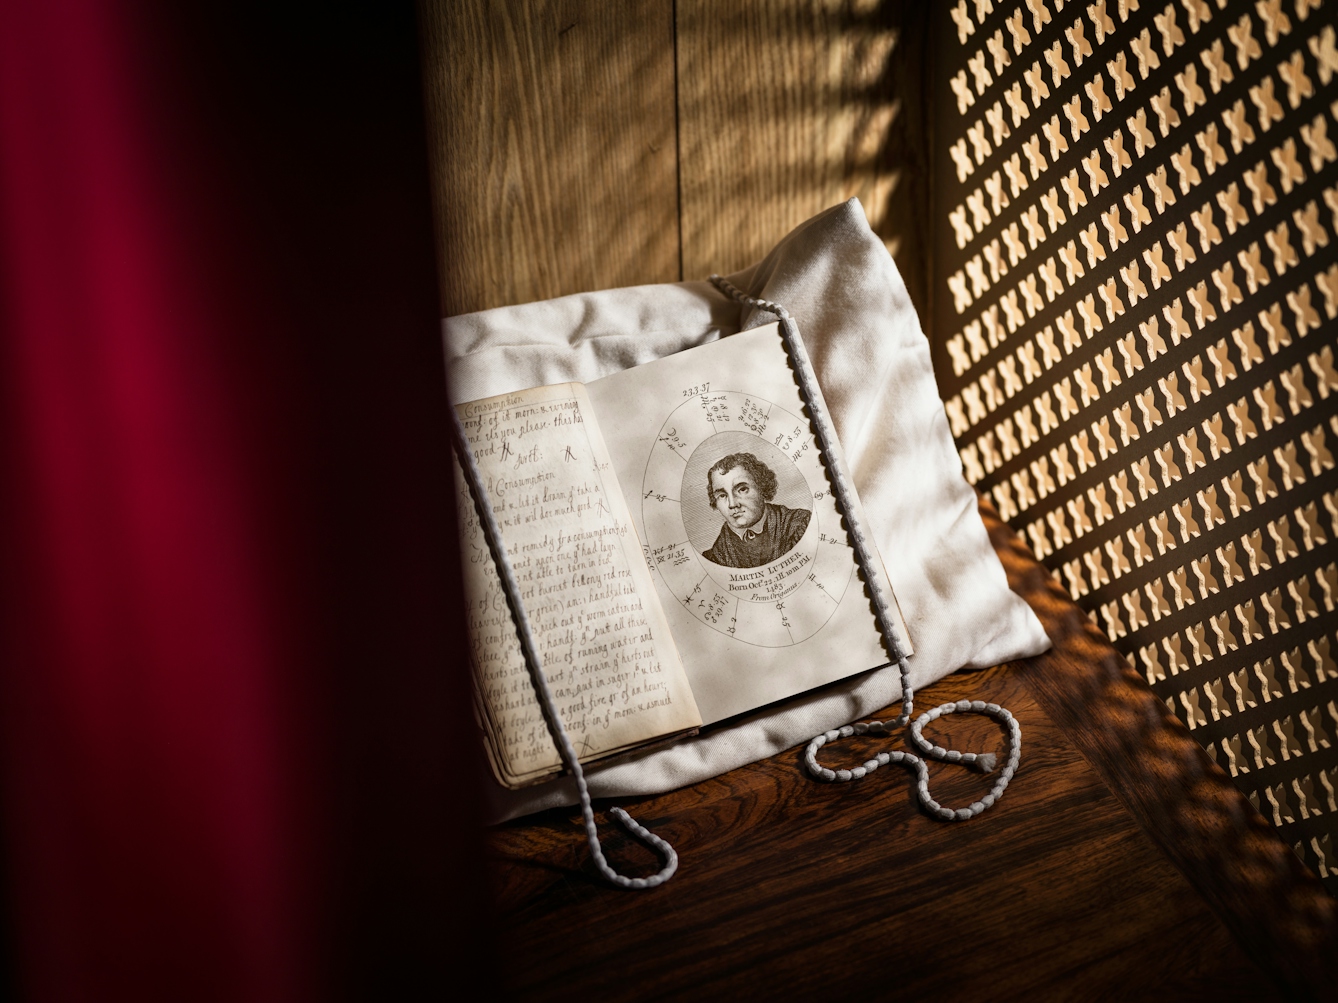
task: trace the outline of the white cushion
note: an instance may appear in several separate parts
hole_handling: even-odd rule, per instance
[[[809,220],[783,239],[763,261],[729,278],[747,293],[781,303],[793,314],[804,338],[916,651],[908,662],[916,691],[962,667],[983,667],[1038,654],[1050,644],[1031,608],[1010,590],[977,511],[976,494],[964,479],[932,370],[929,346],[901,278],[883,242],[871,231],[858,200],[852,199]],[[772,315],[741,307],[703,281],[608,290],[459,316],[443,321],[453,400],[461,402],[556,382],[587,381],[775,320]],[[670,746],[587,771],[590,791],[596,798],[658,793],[711,777],[807,741],[813,735],[873,713],[901,698],[897,668],[889,666],[710,729]],[[493,818],[499,820],[578,801],[570,777],[514,792],[494,787]]]

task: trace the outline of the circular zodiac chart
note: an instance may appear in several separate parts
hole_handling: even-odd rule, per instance
[[[736,391],[713,391],[708,385],[694,388],[663,422],[647,461],[642,487],[641,516],[648,562],[661,580],[662,588],[704,625],[749,644],[767,647],[791,646],[812,636],[829,621],[855,577],[854,557],[828,484],[818,448],[807,420],[771,401]],[[767,497],[759,535],[726,524],[727,501],[713,505],[712,488],[741,480],[746,473],[750,491]],[[748,513],[761,511],[761,496]]]

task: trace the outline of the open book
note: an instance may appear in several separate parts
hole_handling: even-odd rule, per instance
[[[727,719],[889,662],[778,329],[772,324],[595,381],[548,386],[462,404],[458,411],[478,460],[521,589],[555,703],[582,763],[611,757]],[[561,764],[542,717],[484,534],[461,475],[459,509],[477,715],[496,780],[513,790],[559,773]],[[893,604],[900,640],[909,654],[908,635]]]

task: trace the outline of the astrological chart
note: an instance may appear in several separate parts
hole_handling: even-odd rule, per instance
[[[705,383],[681,391],[684,399],[665,419],[650,450],[641,487],[641,512],[647,561],[657,578],[663,602],[675,601],[705,626],[750,645],[778,648],[797,644],[813,636],[831,620],[848,588],[860,588],[855,562],[809,422],[786,407],[752,394],[715,388]],[[711,504],[708,472],[719,460],[746,453],[776,475],[772,513],[807,509],[810,517],[801,537],[787,550],[759,567],[729,567],[704,557],[725,523]]]

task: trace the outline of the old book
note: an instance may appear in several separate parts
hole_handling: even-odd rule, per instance
[[[462,404],[458,411],[478,460],[522,593],[557,707],[583,763],[601,760],[705,727],[889,662],[777,326],[772,324],[586,384],[553,385]],[[513,789],[554,776],[562,768],[538,707],[511,615],[467,488],[459,477],[462,536],[477,715],[496,780]],[[904,624],[896,613],[902,647],[910,651]]]

